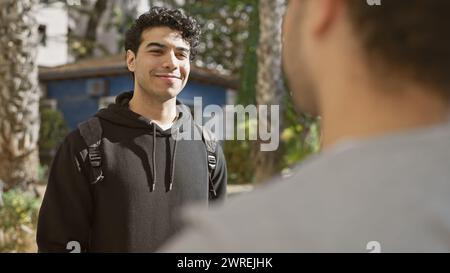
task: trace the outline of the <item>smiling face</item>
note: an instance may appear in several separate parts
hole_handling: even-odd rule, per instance
[[[167,27],[152,27],[142,32],[140,45],[136,54],[130,50],[127,51],[127,64],[129,71],[134,72],[135,84],[135,92],[143,92],[147,95],[162,102],[166,101],[175,97],[179,94],[186,84],[190,70],[190,46],[182,37],[180,32]]]

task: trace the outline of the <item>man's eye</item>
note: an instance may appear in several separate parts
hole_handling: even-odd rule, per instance
[[[177,53],[177,57],[180,59],[186,59],[187,58],[187,54],[182,53],[179,53],[178,55]]]
[[[163,53],[161,50],[150,50],[149,52],[153,54],[155,54],[159,55]]]

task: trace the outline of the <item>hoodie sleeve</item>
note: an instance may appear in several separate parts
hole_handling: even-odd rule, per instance
[[[50,170],[48,183],[39,215],[37,231],[37,241],[39,252],[68,252],[72,251],[79,252],[84,252],[88,250],[90,227],[90,222],[92,210],[92,200],[90,186],[83,173],[80,167],[83,162],[79,153],[75,153],[75,146],[81,146],[82,140],[77,129],[69,135],[64,141],[59,148],[54,159]]]
[[[227,190],[227,167],[225,158],[221,145],[217,145],[216,160],[217,160],[216,167],[212,175],[212,181],[216,192],[216,196],[212,198],[213,203],[222,202],[224,202],[226,198]]]

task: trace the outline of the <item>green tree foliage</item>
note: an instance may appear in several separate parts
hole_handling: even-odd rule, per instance
[[[39,139],[38,144],[41,157],[42,164],[49,164],[54,152],[58,145],[68,133],[68,127],[65,122],[62,114],[60,111],[48,108],[43,108],[45,109],[41,109],[41,125],[39,133]]]
[[[203,28],[203,34],[197,64],[211,68],[222,69],[227,73],[239,77],[240,81],[237,103],[244,105],[255,104],[257,73],[257,51],[259,39],[259,17],[258,8],[259,0],[203,1],[186,0],[183,4],[178,4],[173,0],[171,1],[164,1],[166,6],[182,8],[190,14],[196,17]],[[319,123],[314,119],[304,114],[297,114],[289,97],[285,102],[283,117],[285,124],[284,129],[281,133],[281,159],[277,167],[279,171],[291,167],[309,155],[318,151],[320,144]],[[227,160],[229,175],[229,183],[234,184],[252,183],[254,179],[255,162],[249,156],[255,143],[249,140],[241,141],[233,140],[225,142],[224,150]],[[247,128],[252,121],[246,120],[244,124],[236,124]]]
[[[0,208],[0,253],[13,252],[28,252],[35,251],[34,246],[35,233],[39,208],[42,201],[30,192],[24,192],[18,189],[13,189],[3,194],[3,204]]]
[[[292,166],[306,158],[306,157],[319,151],[320,147],[320,121],[305,114],[298,114],[295,110],[291,99],[289,97],[286,101],[286,110],[284,114],[284,118],[286,126],[280,136],[281,142],[281,149],[282,159],[278,168],[281,171]]]
[[[225,73],[238,76],[241,70],[247,49],[246,43],[249,38],[249,31],[250,17],[256,6],[257,0],[218,0],[214,1],[198,0],[187,0],[182,4],[177,4],[177,1],[165,1],[165,5],[184,9],[189,14],[195,16],[202,28],[203,33],[196,65],[217,69]]]
[[[181,1],[171,0],[163,1],[149,1],[150,6],[156,5],[182,9],[197,19],[202,28],[202,35],[199,48],[199,53],[194,63],[198,66],[213,69],[238,78],[240,83],[236,103],[244,105],[255,104],[257,73],[257,51],[259,39],[259,17],[258,8],[259,0],[187,0]],[[302,160],[309,155],[318,151],[320,144],[319,123],[314,119],[303,114],[296,114],[291,99],[287,98],[282,118],[284,118],[284,129],[281,133],[281,159],[277,170],[282,170],[289,167]],[[250,158],[253,141],[225,141],[225,154],[228,164],[230,183],[249,183],[253,181],[254,163]],[[119,7],[115,7],[106,28],[116,28],[123,38],[125,33],[136,17],[132,14],[126,13]],[[92,15],[92,11],[86,9],[89,5],[73,6],[71,8],[87,15]],[[83,46],[74,38],[72,48],[78,46],[78,51],[83,51]],[[118,42],[122,51],[124,41],[122,37]],[[248,127],[251,121],[247,120],[244,124],[237,124],[241,126]],[[67,1],[65,0],[52,0],[56,1]]]
[[[239,73],[240,77],[240,84],[237,99],[237,104],[247,105],[256,104],[256,99],[257,63],[257,51],[259,36],[259,23],[258,0],[246,1],[249,6],[248,22],[246,32],[248,33],[247,38],[242,45],[242,49],[244,54],[243,61],[241,65]],[[238,184],[253,183],[254,178],[253,174],[255,169],[254,161],[248,157],[254,149],[253,146],[257,144],[252,141],[246,140],[239,141],[235,140],[225,141],[225,155],[227,160],[230,184]],[[235,126],[248,128],[252,121],[247,119],[244,124],[238,124]]]

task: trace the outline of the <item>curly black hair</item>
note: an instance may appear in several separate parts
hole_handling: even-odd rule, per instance
[[[193,60],[197,53],[197,49],[201,32],[199,24],[194,18],[183,13],[183,11],[179,9],[170,9],[162,7],[152,7],[149,11],[143,14],[137,19],[126,33],[125,40],[125,51],[130,50],[137,54],[140,45],[142,41],[142,32],[149,28],[154,27],[166,26],[174,30],[181,32],[182,38],[190,45],[190,59]]]

